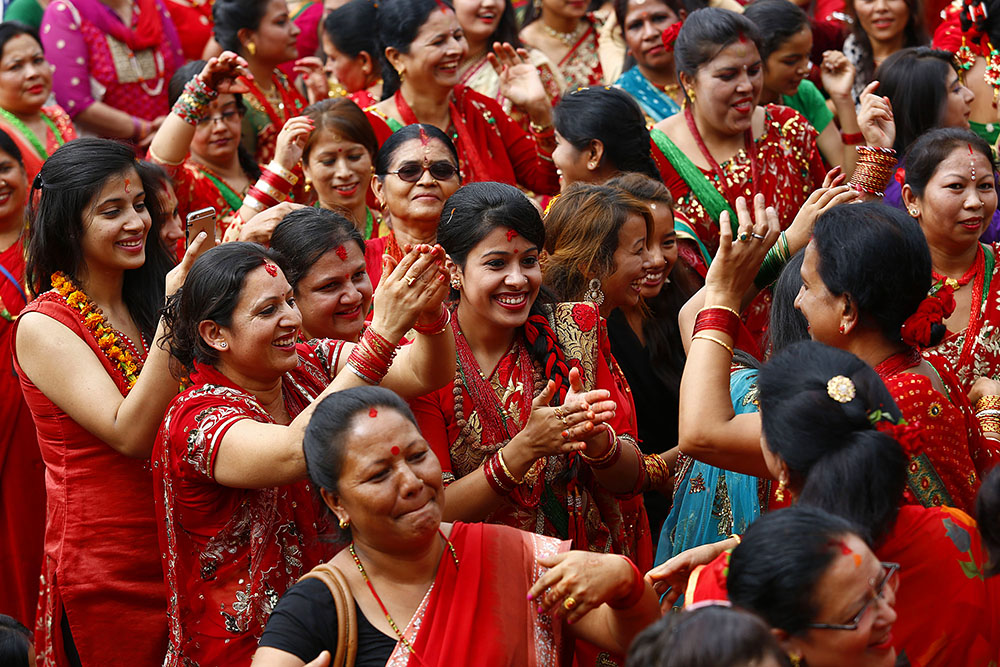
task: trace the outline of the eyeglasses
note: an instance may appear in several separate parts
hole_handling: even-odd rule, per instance
[[[889,562],[881,562],[882,575],[878,583],[872,582],[874,594],[864,605],[854,617],[849,624],[837,624],[815,623],[806,624],[808,628],[823,629],[846,630],[854,631],[858,629],[860,622],[871,605],[877,600],[885,600],[884,595],[887,585],[893,593],[898,586],[898,572],[901,564]]]
[[[221,113],[221,115],[204,117],[197,122],[197,126],[207,126],[213,124],[217,121],[222,121],[224,124],[232,122],[240,115],[238,110],[230,110]]]
[[[448,180],[456,176],[458,169],[451,163],[447,161],[438,161],[427,165],[414,162],[403,164],[398,170],[386,172],[389,174],[396,175],[405,182],[414,183],[418,182],[422,177],[425,171],[429,172],[433,179],[439,181]]]

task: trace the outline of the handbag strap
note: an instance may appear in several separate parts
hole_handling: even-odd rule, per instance
[[[338,622],[337,645],[330,667],[354,667],[357,651],[357,617],[354,599],[343,573],[335,566],[328,563],[324,563],[315,567],[309,572],[302,576],[298,581],[310,578],[317,579],[324,582],[328,588],[334,601]]]

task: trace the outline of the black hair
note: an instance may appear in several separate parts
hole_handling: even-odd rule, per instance
[[[847,536],[858,532],[847,520],[814,507],[797,505],[767,513],[752,523],[742,537],[742,541],[731,554],[727,584],[730,599],[734,605],[759,615],[773,628],[783,630],[792,636],[803,634],[816,618],[817,584],[841,550],[840,543]]]
[[[392,48],[401,53],[408,54],[412,43],[433,10],[453,9],[450,0],[380,0],[378,4],[376,26],[378,38],[378,49],[382,69],[383,87],[382,99],[388,99],[398,90],[401,82],[397,71],[393,68],[385,54],[386,48]]]
[[[819,255],[819,273],[827,289],[835,296],[846,295],[856,305],[862,323],[879,329],[888,342],[901,343],[900,330],[906,319],[916,311],[931,286],[931,261],[929,248],[919,225],[900,210],[878,203],[861,203],[848,206],[836,206],[822,214],[816,222],[812,241]],[[945,325],[933,324],[930,345],[936,345],[946,332]]]
[[[167,185],[172,186],[172,182],[164,167],[159,164],[143,160],[139,160],[136,167],[141,179],[145,182],[156,184],[152,192],[158,199],[166,192]],[[160,236],[160,231],[173,211],[161,210],[160,215],[153,219],[146,239],[155,239],[161,246],[163,242]],[[164,246],[164,251],[171,257],[177,249]],[[148,197],[151,191],[146,191]]]
[[[794,302],[802,286],[801,269],[805,250],[800,250],[787,262],[774,286],[767,336],[771,354],[775,354],[793,343],[809,339],[808,322],[800,311],[795,307]]]
[[[37,294],[47,290],[53,273],[61,271],[76,282],[79,277],[85,261],[82,248],[83,218],[108,180],[131,169],[137,170],[144,192],[152,194],[158,190],[159,184],[147,173],[139,173],[138,163],[131,147],[112,140],[93,138],[81,138],[69,142],[58,148],[44,163],[33,183],[29,201],[35,200],[35,189],[40,191],[30,216],[29,236],[26,258],[25,280],[31,291]],[[123,300],[136,325],[146,340],[152,340],[157,325],[159,309],[164,299],[166,274],[174,264],[159,241],[145,244],[145,261],[141,267],[125,271],[122,292]],[[145,196],[145,206],[153,222],[153,228],[158,229],[162,215],[158,196]]]
[[[265,16],[269,0],[214,0],[212,9],[214,25],[214,38],[224,50],[228,50],[245,55],[245,50],[239,38],[238,34],[241,28],[256,32]]]
[[[361,234],[353,223],[338,213],[323,208],[307,207],[289,212],[276,226],[271,237],[270,248],[279,254],[286,279],[296,292],[299,281],[308,274],[312,267],[323,255],[339,246],[353,242],[357,244],[363,254],[365,250],[365,243]]]
[[[363,414],[367,417],[369,410],[376,408],[390,409],[398,413],[417,427],[417,422],[408,404],[391,390],[376,386],[359,386],[332,393],[317,404],[311,416],[305,431],[303,446],[307,472],[314,485],[331,493],[337,493],[347,444],[347,433],[358,415]]]
[[[171,354],[188,371],[193,370],[194,361],[211,366],[218,360],[218,353],[203,340],[198,330],[200,321],[211,320],[221,326],[230,326],[233,313],[239,301],[246,277],[252,271],[268,261],[278,263],[277,253],[258,244],[246,242],[229,242],[212,248],[205,252],[193,263],[182,288],[168,298],[163,314],[167,332],[159,342],[161,346],[166,344]]]
[[[744,16],[755,24],[761,34],[761,41],[759,47],[761,58],[765,63],[770,55],[777,50],[789,39],[800,32],[804,28],[811,28],[809,17],[801,8],[794,4],[789,5],[788,0],[756,0],[744,8]]]
[[[743,38],[750,39],[760,51],[761,47],[761,36],[755,24],[741,14],[721,8],[707,7],[690,12],[681,29],[674,46],[674,54],[676,71],[693,78],[699,68],[712,60],[725,48]]]
[[[5,130],[0,130],[0,151],[5,152],[15,159],[23,170],[24,168],[23,156],[18,146],[12,137]]]
[[[989,566],[984,574],[988,577],[1000,575],[1000,466],[996,466],[985,477],[978,493],[976,504],[976,513],[979,529],[983,543],[989,555]]]
[[[35,41],[44,52],[44,48],[36,30],[30,26],[19,21],[5,21],[0,24],[0,56],[8,41],[20,35],[28,35]]]
[[[961,32],[967,34],[973,43],[980,45],[984,37],[994,44],[1000,43],[1000,4],[1000,0],[980,0],[985,12],[977,13],[971,18],[972,12],[968,11],[969,5],[963,3],[962,10],[958,13]]]
[[[905,182],[917,197],[922,197],[928,183],[940,165],[956,148],[969,146],[987,158],[993,171],[997,171],[997,165],[990,145],[978,135],[969,130],[961,128],[935,128],[924,133],[911,144],[905,156]]]
[[[184,88],[189,81],[201,73],[207,61],[202,60],[188,62],[182,66],[172,75],[168,87],[168,102],[172,107],[183,92]],[[238,158],[241,169],[253,180],[260,178],[260,167],[254,158],[243,146],[242,142],[238,143]],[[231,93],[235,99],[237,110],[242,118],[246,113],[246,106],[240,93]]]
[[[742,610],[718,604],[687,611],[665,615],[640,633],[630,646],[625,667],[742,667],[752,664],[760,664],[770,657],[781,667],[790,665],[788,658],[767,625],[757,616]]]
[[[376,33],[373,28],[376,24],[377,3],[372,0],[351,0],[345,4],[330,12],[323,21],[322,27],[325,35],[341,53],[356,59],[364,51],[372,58],[374,67],[379,63],[379,51]]]
[[[30,663],[30,654],[33,643],[33,635],[23,624],[13,617],[0,613],[0,665],[7,667],[28,667]]]
[[[424,136],[430,140],[437,140],[444,144],[454,160],[453,164],[456,168],[460,167],[457,149],[449,136],[435,126],[427,124],[410,124],[395,132],[387,138],[375,156],[374,161],[375,173],[379,178],[383,178],[387,175],[395,156],[395,152],[405,143],[411,140],[420,139]]]
[[[815,506],[848,519],[864,531],[863,535],[872,543],[879,543],[894,524],[907,482],[907,458],[901,446],[891,436],[876,429],[871,420],[875,415],[898,423],[902,415],[878,374],[853,354],[812,341],[802,341],[785,348],[760,369],[758,381],[762,429],[768,448],[784,461],[790,470],[792,488],[801,489],[798,502]],[[854,396],[845,402],[831,398],[827,384],[835,377],[845,377],[853,384]]]
[[[628,5],[631,0],[614,0],[613,7],[619,28],[624,37],[626,27],[625,25],[628,12]],[[654,0],[665,5],[677,14],[680,20],[680,12],[685,9],[684,3],[680,0]]]
[[[586,150],[594,140],[602,141],[604,149],[601,161],[606,161],[619,172],[639,172],[659,182],[660,173],[651,156],[650,139],[643,112],[631,95],[618,88],[598,86],[575,90],[563,96],[554,111],[554,122],[556,131],[578,150]]]
[[[854,5],[856,0],[845,0],[845,10],[853,17],[853,26],[852,33],[855,38],[860,54],[860,62],[855,76],[869,82],[876,78],[874,59],[870,39],[858,19]],[[924,26],[924,10],[922,0],[906,0],[909,10],[909,18],[903,32],[903,48],[914,47],[925,44],[929,41]]]
[[[910,144],[927,131],[940,125],[949,94],[947,79],[950,74],[956,72],[953,55],[947,51],[918,46],[900,50],[889,56],[879,67],[875,75],[880,84],[878,93],[889,98],[892,106],[896,132],[893,148],[899,153],[905,151]]]

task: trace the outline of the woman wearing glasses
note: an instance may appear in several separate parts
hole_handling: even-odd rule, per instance
[[[387,235],[368,242],[365,251],[368,273],[373,286],[377,286],[382,274],[382,255],[387,254],[398,262],[402,258],[406,245],[434,244],[445,201],[457,190],[460,184],[458,169],[459,159],[455,146],[449,138],[435,126],[423,124],[408,125],[390,136],[381,147],[375,158],[375,178],[372,183],[372,189],[383,211],[390,218],[392,229]]]
[[[733,603],[757,612],[787,635],[786,648],[805,657],[808,664],[893,665],[886,657],[891,646],[920,665],[985,665],[998,654],[997,615],[1000,581],[982,579],[989,559],[973,520],[958,508],[902,505],[909,459],[903,451],[924,436],[922,427],[906,425],[895,402],[876,372],[853,354],[807,340],[788,347],[761,369],[758,382],[763,451],[771,477],[787,480],[787,491],[799,505],[819,508],[850,521],[881,560],[899,563],[900,588],[895,594],[898,618],[892,631],[880,626],[874,605],[864,606],[865,598],[851,601],[847,584],[829,587],[844,596],[843,605],[829,607],[836,613],[811,615],[797,612],[793,602],[764,602],[764,592],[779,599],[774,590],[809,590],[807,582],[794,580],[811,570],[808,554],[796,555],[798,566],[787,568],[775,560],[775,550],[769,553],[770,562],[737,567],[740,550],[749,545],[760,519],[750,529],[730,561],[724,554],[696,576],[686,594],[687,603],[709,598],[728,559],[729,591]],[[666,563],[658,573],[671,569],[696,551],[691,550]],[[861,555],[862,551],[845,538],[837,550]],[[790,547],[782,546],[780,559],[792,558]],[[737,586],[737,571],[747,573]],[[826,608],[822,595],[817,608]]]

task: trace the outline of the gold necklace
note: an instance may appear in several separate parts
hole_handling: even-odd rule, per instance
[[[543,31],[552,37],[562,42],[568,47],[572,47],[582,35],[588,26],[586,22],[580,21],[575,29],[571,32],[562,32],[554,29],[543,21],[541,23]]]

